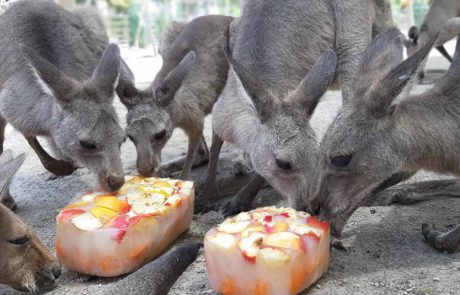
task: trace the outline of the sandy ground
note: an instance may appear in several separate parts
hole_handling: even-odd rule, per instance
[[[460,200],[439,200],[412,206],[401,206],[362,208],[354,214],[345,229],[343,242],[349,251],[344,252],[332,248],[329,272],[314,286],[303,294],[460,294],[460,253],[447,255],[434,250],[423,242],[420,229],[422,222],[435,223],[442,228],[447,229],[460,222]],[[71,176],[48,180],[50,175],[40,164],[38,160],[21,135],[9,126],[6,137],[6,147],[17,153],[27,152],[28,158],[18,173],[12,187],[12,192],[19,205],[18,214],[31,225],[48,247],[54,249],[55,217],[59,209],[66,205],[74,195],[92,186],[95,178],[85,169],[80,169]],[[110,294],[107,290],[113,280],[100,279],[82,276],[65,269],[62,276],[58,281],[58,287],[48,294]],[[207,281],[203,256],[201,254],[196,261],[184,272],[169,293],[173,295],[214,294]],[[341,105],[339,92],[328,92],[319,105],[312,122],[313,127],[321,136]],[[146,85],[153,77],[161,62],[158,58],[144,56],[142,52],[130,52],[127,61],[136,73],[139,85]],[[220,213],[211,212],[203,216],[195,217],[191,230],[185,235],[201,238],[208,229],[223,219]],[[182,132],[177,130],[164,153],[165,161],[185,154],[187,141]],[[122,149],[124,165],[127,173],[135,172],[135,150],[132,142],[127,142]],[[279,195],[271,189],[264,189],[257,199],[257,205],[281,204]],[[449,65],[435,53],[429,63],[431,69],[446,69]],[[236,154],[232,147],[226,145],[221,157],[225,159],[233,159]],[[138,278],[137,292],[130,294],[149,294],[149,290],[142,289],[142,279]],[[125,108],[116,100],[116,106],[124,126]],[[16,294],[16,292],[4,286],[0,286],[0,294]],[[206,125],[206,136],[210,143],[210,117]],[[417,179],[433,178],[431,174],[418,174]],[[205,168],[194,170],[195,176],[205,173]],[[231,161],[226,161],[227,168],[221,165],[220,169],[230,170]],[[426,86],[417,86],[415,91],[422,91]],[[128,294],[122,290],[119,290],[118,294]]]

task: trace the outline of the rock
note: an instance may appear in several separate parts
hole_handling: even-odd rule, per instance
[[[439,282],[441,280],[437,277],[433,277],[433,281],[435,282]]]

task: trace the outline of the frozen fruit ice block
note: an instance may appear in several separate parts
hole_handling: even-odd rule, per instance
[[[205,236],[204,247],[206,262],[206,266],[210,283],[213,289],[223,295],[274,295],[297,294],[308,287],[317,280],[327,271],[329,260],[329,245],[330,233],[328,224],[320,221],[304,212],[299,212],[289,208],[264,207],[248,212],[241,213],[234,217],[227,219],[217,227],[211,229]]]
[[[193,182],[167,179],[134,177],[126,177],[126,182],[117,193],[110,194],[96,192],[86,193],[78,197],[70,204],[61,210],[57,217],[56,252],[61,265],[71,270],[90,275],[109,277],[116,276],[133,271],[157,256],[182,233],[188,229],[192,221],[194,202],[194,191]]]

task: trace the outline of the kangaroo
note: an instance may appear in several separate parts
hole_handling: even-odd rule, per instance
[[[160,50],[163,58],[163,65],[150,87],[142,91],[136,89],[132,83],[121,83],[124,88],[121,95],[121,99],[128,109],[126,133],[136,146],[137,152],[137,166],[139,173],[145,176],[149,176],[160,173],[161,152],[176,127],[182,128],[189,138],[188,152],[186,158],[166,165],[165,170],[179,170],[182,163],[183,167],[179,179],[189,179],[192,166],[197,166],[207,163],[209,152],[203,136],[204,119],[211,111],[214,104],[225,85],[228,71],[228,64],[221,49],[226,40],[225,33],[229,24],[234,18],[225,16],[210,15],[197,18],[187,24],[173,22],[163,34]],[[160,101],[156,94],[155,89],[165,90],[164,81],[174,73],[173,68],[181,69],[180,63],[190,51],[196,52],[196,62],[191,66],[190,73],[182,83],[178,82],[175,86],[180,88],[168,89],[170,95],[163,97]]]
[[[428,12],[419,30],[416,26],[411,27],[408,34],[409,38],[405,43],[409,56],[416,52],[432,39],[437,38],[435,45],[436,49],[448,60],[452,62],[452,58],[446,50],[444,44],[457,36],[460,32],[460,1],[454,0],[434,0],[430,7]],[[423,68],[418,75],[423,77]]]
[[[382,201],[379,194],[381,190],[408,178],[421,169],[444,173],[460,174],[458,131],[460,127],[460,39],[457,43],[457,52],[450,68],[445,76],[430,90],[418,95],[406,95],[396,101],[397,97],[430,51],[435,40],[428,42],[416,53],[403,61],[403,46],[402,35],[398,29],[390,29],[377,37],[366,50],[363,56],[350,101],[344,105],[322,139],[319,160],[308,202],[313,213],[320,214],[320,218],[330,221],[333,234],[339,236],[349,216],[360,206]],[[450,252],[460,249],[460,226],[446,234],[424,226],[423,233],[428,243],[436,248]],[[426,192],[418,190],[413,194],[396,194],[394,199],[385,202],[403,203],[414,202],[431,197],[428,190],[433,190],[433,185],[424,185]],[[444,195],[452,196],[451,190]],[[447,184],[439,187],[450,188]]]
[[[116,45],[108,45],[108,39],[99,17],[88,10],[82,10],[75,13],[67,12],[51,1],[19,1],[11,6],[0,18],[0,98],[0,151],[3,151],[4,129],[7,122],[22,133],[46,169],[56,175],[67,175],[73,173],[75,164],[84,166],[97,173],[101,189],[114,192],[125,182],[120,155],[120,147],[125,138],[125,133],[119,125],[117,116],[112,104],[115,88],[120,71],[120,52]],[[51,156],[45,151],[37,140],[37,135],[47,138],[58,160]]]
[[[235,200],[225,206],[225,214],[229,215],[248,208],[265,180],[287,198],[292,206],[299,208],[303,202],[300,197],[309,186],[309,177],[314,173],[317,146],[316,137],[308,122],[319,99],[324,93],[332,77],[341,82],[343,99],[347,99],[360,57],[373,36],[393,24],[389,1],[345,1],[291,0],[287,1],[265,0],[249,0],[244,3],[233,50],[233,58],[238,65],[230,71],[227,84],[213,109],[213,138],[206,184],[201,195],[218,195],[216,184],[217,160],[224,141],[234,144],[248,154],[257,176],[237,194]],[[318,58],[328,48],[337,50],[337,72],[334,53],[327,51],[322,58]],[[207,201],[197,199],[198,211]]]
[[[33,292],[46,290],[54,285],[55,281],[61,274],[61,269],[56,259],[22,220],[5,206],[0,205],[0,267],[2,270],[0,273],[0,283],[8,285],[18,290],[23,291]],[[5,151],[0,157],[0,191],[3,196],[5,191],[9,191],[9,186],[14,175],[25,159],[25,155],[23,154],[13,159],[11,151]]]

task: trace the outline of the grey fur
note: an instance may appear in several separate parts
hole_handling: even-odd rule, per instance
[[[185,25],[173,22],[164,34],[162,48],[163,65],[151,86],[147,90],[139,91],[130,82],[124,85],[124,93],[121,97],[122,101],[128,108],[127,123],[127,133],[136,145],[138,156],[137,162],[138,170],[142,175],[151,175],[159,172],[161,156],[161,151],[169,139],[176,127],[182,128],[189,138],[189,147],[180,178],[187,179],[190,175],[191,168],[200,145],[204,146],[199,161],[207,160],[208,156],[203,137],[204,119],[211,111],[213,106],[225,84],[228,70],[228,64],[222,52],[222,46],[227,40],[225,32],[233,18],[225,16],[204,16],[196,19]],[[187,69],[179,63],[192,51],[196,53],[196,63]],[[174,71],[186,73],[190,72],[190,75],[174,76],[168,83],[168,78]],[[165,84],[169,85],[166,93],[162,94]],[[155,136],[163,133],[164,137]]]
[[[304,94],[299,95],[292,93],[297,89],[302,89],[301,83],[307,73],[323,78],[326,73],[335,67],[329,62],[319,62],[317,70],[312,67],[326,49],[333,49],[337,52],[338,60],[336,79],[341,81],[344,100],[349,96],[353,80],[359,64],[359,57],[374,35],[393,24],[389,1],[380,0],[376,1],[296,0],[281,1],[275,0],[249,0],[244,2],[244,6],[233,51],[233,56],[237,63],[243,66],[247,73],[245,78],[231,70],[226,87],[213,110],[213,131],[217,134],[214,138],[231,143],[250,155],[254,169],[276,189],[289,199],[289,204],[297,208],[302,207],[302,197],[309,186],[311,176],[316,165],[317,147],[316,137],[309,124],[309,118],[316,104],[310,104],[306,94],[314,88],[322,93],[326,90],[317,78],[313,84],[308,83]],[[216,171],[209,171],[207,184],[203,195],[216,194],[215,175]],[[284,171],[276,166],[276,158],[289,162],[292,166],[292,171]],[[228,210],[228,214],[237,213],[241,208],[235,201],[233,208]],[[252,90],[245,85],[249,80],[256,81]],[[260,182],[255,180],[253,185],[260,186]],[[257,191],[245,187],[245,191]],[[210,163],[210,167],[216,167],[215,163]]]
[[[50,1],[17,1],[0,19],[0,97],[0,104],[2,135],[6,121],[23,134],[36,152],[46,169],[58,175],[66,175],[72,173],[74,164],[83,165],[98,174],[100,188],[111,191],[118,189],[124,182],[120,153],[120,146],[125,138],[125,133],[119,125],[117,116],[112,105],[114,92],[120,69],[120,55],[118,47],[114,45],[107,47],[108,39],[101,21],[97,14],[85,9],[72,13],[66,11]],[[39,146],[36,136],[45,136],[57,151],[56,155],[62,157],[57,161]],[[93,150],[85,149],[80,143],[82,141],[97,147]]]
[[[416,52],[428,42],[433,39],[437,38],[435,46],[441,50],[439,51],[446,50],[442,46],[447,42],[457,36],[460,32],[460,1],[456,0],[434,0],[430,7],[420,28],[420,29],[414,26],[409,31],[409,38],[405,45],[406,45],[409,56]],[[423,77],[423,69],[426,62],[423,62],[419,71]]]
[[[395,100],[404,86],[427,55],[435,41],[428,42],[422,49],[403,62],[402,57],[401,35],[395,28],[380,35],[369,47],[365,53],[352,98],[349,103],[345,104],[327,131],[321,144],[321,153],[309,201],[313,212],[320,213],[320,217],[332,222],[333,233],[339,235],[350,215],[362,204],[378,201],[375,197],[379,190],[410,177],[418,170],[423,169],[441,173],[460,174],[459,142],[460,118],[460,80],[460,39],[457,44],[457,53],[447,75],[433,88],[420,95],[406,96]],[[379,64],[380,70],[368,71],[368,64],[372,65]],[[365,76],[369,83],[361,86],[360,79]],[[460,246],[460,237],[458,230],[453,232]],[[432,245],[439,247],[432,237],[428,239]],[[352,155],[348,165],[343,156]],[[430,236],[425,226],[426,237]],[[393,62],[379,62],[384,60]]]

